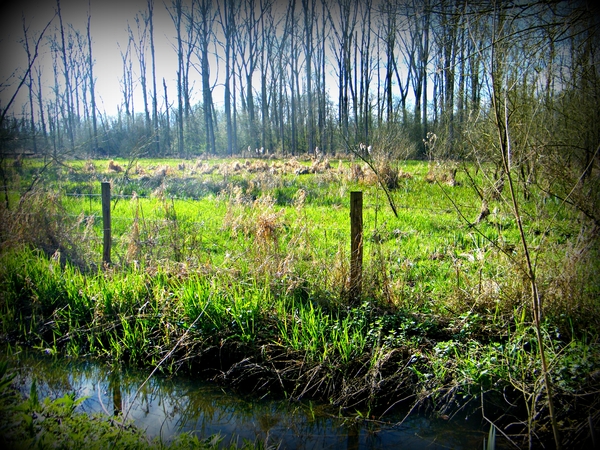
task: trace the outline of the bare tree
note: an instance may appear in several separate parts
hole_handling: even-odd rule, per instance
[[[178,138],[178,152],[180,157],[184,157],[184,124],[183,120],[184,100],[183,94],[184,86],[183,81],[184,73],[184,61],[182,27],[183,26],[182,21],[183,12],[182,5],[182,0],[172,0],[172,7],[175,11],[169,10],[168,11],[175,25],[176,32],[178,65],[177,72],[177,97],[178,107],[177,116]]]
[[[133,91],[134,87],[133,78],[133,71],[131,55],[131,48],[132,40],[128,39],[127,45],[124,51],[119,44],[122,63],[123,75],[120,82],[123,95],[123,106],[124,104],[127,123],[127,127],[129,127],[129,123],[135,121],[135,113],[133,99]]]
[[[27,50],[28,56],[28,64],[23,74],[17,76],[15,72],[6,80],[0,84],[0,92],[5,90],[6,86],[10,86],[11,81],[15,80],[17,84],[10,98],[0,110],[0,130],[4,131],[6,127],[6,121],[7,115],[13,105],[18,94],[29,78],[39,54],[40,45],[48,28],[54,20],[55,14],[49,21],[37,37],[32,38],[33,45],[31,49]],[[6,155],[4,151],[0,151],[0,178],[2,182],[5,198],[5,203],[6,209],[9,209],[9,201],[7,171],[5,167],[6,163]],[[5,139],[5,133],[0,133],[0,138]],[[28,42],[27,36],[25,32],[25,38]]]
[[[18,76],[14,73],[4,82],[0,84],[0,92],[6,88],[6,86],[11,86],[10,79],[17,78],[17,84],[12,95],[6,104],[0,111],[0,128],[4,125],[4,121],[22,87],[26,84],[29,74],[33,69],[33,67],[39,55],[39,48],[47,30],[54,20],[55,14],[49,21],[37,37],[33,39],[34,44],[31,53],[32,54],[27,67],[22,75]]]
[[[32,70],[29,70],[28,73],[26,84],[28,87],[28,96],[30,112],[30,119],[31,135],[33,148],[33,152],[37,154],[36,135],[35,117],[34,104],[33,100],[34,96],[33,88],[34,90],[33,81]],[[28,34],[28,28],[26,25],[25,18],[23,15],[22,19],[23,33],[24,37],[23,42],[27,56],[27,62],[28,66],[32,66],[32,55],[30,50]]]
[[[226,123],[227,145],[227,154],[232,155],[237,147],[236,141],[237,131],[233,126],[232,109],[232,71],[235,49],[236,27],[236,17],[239,13],[241,3],[237,0],[223,0],[220,4],[218,11],[219,17],[219,22],[221,26],[225,40],[222,44],[225,52],[224,109]]]
[[[171,146],[170,120],[170,106],[168,101],[168,97],[166,80],[163,78],[164,101],[165,103],[165,147],[168,152]]]
[[[325,0],[322,0],[321,5],[320,26],[317,26],[316,31],[315,58],[315,70],[316,80],[315,87],[317,99],[317,117],[319,142],[321,148],[325,153],[328,149],[326,144],[327,140],[325,135],[326,119],[326,111],[327,95],[325,87],[326,67],[326,43],[328,39],[328,22],[325,3]]]
[[[47,126],[45,117],[43,96],[42,81],[42,69],[38,65],[35,69],[36,73],[37,85],[36,97],[38,106],[38,110],[40,119],[40,125],[44,139],[44,144],[47,148],[48,144],[48,137]]]
[[[150,46],[151,57],[152,75],[152,119],[154,142],[154,151],[156,155],[160,155],[160,139],[159,134],[158,111],[157,99],[158,97],[156,81],[156,64],[154,38],[154,17],[153,12],[154,0],[147,0],[148,10],[147,22],[149,26]]]
[[[290,112],[291,140],[291,149],[292,155],[297,154],[298,133],[297,126],[297,109],[298,103],[296,98],[299,93],[297,86],[297,81],[299,76],[298,65],[299,56],[297,39],[296,38],[296,28],[295,9],[296,5],[295,0],[292,0],[289,5],[288,12],[289,21],[286,21],[289,27],[286,31],[290,36],[290,52],[289,59],[291,76],[289,81],[289,85],[291,93],[290,102]]]
[[[252,81],[256,67],[256,63],[259,49],[258,24],[255,8],[256,6],[254,0],[243,0],[242,16],[243,18],[240,28],[241,32],[240,38],[236,41],[238,48],[237,55],[239,63],[243,71],[245,85],[240,84],[242,99],[242,105],[247,115],[247,127],[248,139],[252,139],[251,144],[256,149],[259,145],[259,139],[256,126],[256,116],[253,87]],[[240,72],[240,82],[242,75]]]
[[[354,30],[357,22],[357,4],[350,0],[338,0],[337,4],[327,5],[328,9],[328,19],[332,26],[333,33],[330,44],[330,48],[333,52],[337,65],[338,87],[338,122],[341,129],[341,134],[346,141],[348,138],[350,114],[349,103],[349,93],[351,86],[351,79],[352,75],[351,66],[352,50]]]
[[[147,131],[151,122],[148,98],[147,81],[147,68],[146,59],[148,32],[148,24],[147,15],[143,14],[136,14],[134,19],[136,24],[136,31],[135,35],[129,24],[127,27],[128,28],[129,40],[133,43],[133,47],[137,57],[139,66],[139,77],[142,91],[142,95],[144,107],[144,124]]]
[[[261,38],[260,67],[261,80],[260,84],[261,88],[261,147],[268,149],[272,147],[270,123],[268,85],[270,84],[268,78],[268,69],[269,63],[273,58],[273,44],[275,33],[275,26],[270,1],[261,0],[261,13],[259,22],[260,26]]]
[[[91,105],[91,113],[93,136],[94,153],[98,152],[99,145],[97,127],[97,118],[95,88],[95,81],[93,67],[94,69],[94,60],[92,54],[91,20],[91,13],[89,9],[89,3],[88,6],[87,34],[88,48],[88,65],[89,85]]]
[[[74,133],[73,107],[70,71],[67,56],[67,47],[65,37],[65,33],[60,5],[60,0],[57,0],[57,15],[59,19],[60,28],[59,28],[61,39],[61,45],[60,49],[62,58],[63,68],[62,67],[65,85],[64,91],[66,106],[67,130],[72,152],[75,148]]]
[[[306,131],[308,152],[314,151],[314,120],[313,97],[312,63],[313,59],[313,29],[315,20],[316,0],[302,0],[302,5],[304,17],[304,29],[305,41],[304,48],[306,63],[305,61],[306,77],[307,117],[307,124]]]
[[[363,3],[365,21],[361,28],[360,51],[360,67],[359,74],[355,77],[360,79],[358,94],[358,108],[356,121],[357,123],[357,140],[369,144],[370,138],[371,109],[370,94],[371,75],[372,69],[371,52],[372,20],[373,4],[372,0],[369,0]],[[356,61],[355,67],[359,65]]]
[[[203,107],[206,143],[205,144],[207,154],[216,154],[216,148],[213,115],[213,110],[212,89],[210,81],[209,47],[213,34],[212,28],[217,12],[212,10],[212,4],[210,0],[197,0],[198,19],[195,23],[196,29],[196,36],[199,41],[199,47],[200,73],[202,81]]]

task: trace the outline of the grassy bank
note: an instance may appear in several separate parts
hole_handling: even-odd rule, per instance
[[[471,183],[485,184],[486,180],[465,165],[450,177],[433,179],[428,163],[406,162],[393,168],[396,176],[391,194],[397,218],[369,168],[350,161],[223,161],[147,161],[77,162],[46,168],[35,184],[32,177],[40,171],[40,162],[26,161],[12,175],[13,191],[2,206],[3,232],[0,270],[2,335],[8,346],[35,346],[42,351],[92,356],[173,372],[185,370],[247,390],[299,398],[321,398],[352,413],[382,415],[401,405],[428,410],[443,417],[478,410],[519,446],[531,439],[536,445],[551,439],[544,389],[517,225],[508,203],[500,199],[492,203],[486,220],[476,221],[482,203]],[[588,417],[597,423],[600,407],[594,395],[600,384],[597,327],[600,322],[597,282],[598,240],[584,236],[578,216],[555,198],[536,193],[521,201],[528,241],[534,255],[538,282],[544,299],[543,336],[564,444],[585,442],[589,434]],[[364,190],[365,260],[361,301],[349,300],[349,192]],[[111,266],[101,265],[100,182],[104,179],[112,181],[113,253]]]

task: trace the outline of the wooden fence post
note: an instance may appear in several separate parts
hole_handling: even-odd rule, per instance
[[[362,288],[362,275],[363,253],[363,193],[359,191],[351,192],[350,206],[351,228],[351,255],[350,278],[350,301],[355,302],[360,299]]]
[[[102,260],[104,264],[111,264],[111,219],[110,214],[111,190],[109,182],[102,182],[101,185],[102,209],[103,223],[103,258]]]

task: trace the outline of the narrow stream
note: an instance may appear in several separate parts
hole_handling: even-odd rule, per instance
[[[235,394],[213,384],[179,376],[172,378],[154,376],[142,386],[149,373],[131,370],[113,372],[109,366],[96,362],[84,362],[48,356],[28,356],[21,354],[11,360],[11,365],[18,370],[17,381],[20,391],[28,395],[33,378],[36,380],[39,398],[58,398],[73,392],[79,397],[88,397],[78,409],[87,413],[126,414],[152,438],[159,436],[166,442],[181,432],[192,432],[203,438],[219,433],[223,438],[223,443],[263,440],[282,449],[383,449],[391,448],[414,449],[466,449],[481,448],[484,436],[484,428],[478,418],[449,420],[431,419],[415,414],[411,415],[401,424],[404,415],[386,417],[386,421],[355,421],[338,417],[336,409],[310,402],[290,402],[283,400],[266,400]]]

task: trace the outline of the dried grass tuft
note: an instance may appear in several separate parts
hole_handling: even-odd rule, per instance
[[[279,231],[284,227],[281,221],[282,215],[281,211],[277,212],[271,210],[266,210],[257,216],[255,228],[256,240],[259,246],[274,245],[276,248],[278,244],[278,239]]]
[[[455,164],[451,163],[441,163],[437,162],[435,163],[430,163],[428,172],[425,177],[425,181],[429,183],[433,183],[437,182],[445,184],[452,187],[459,185],[456,179],[457,168]]]
[[[108,163],[108,171],[111,172],[119,173],[123,172],[123,168],[119,164],[114,162],[114,160],[110,160]]]
[[[175,173],[172,167],[168,165],[161,165],[154,170],[154,176],[158,178],[165,178],[163,177],[174,175]]]
[[[303,209],[304,206],[306,201],[307,193],[304,189],[300,188],[296,193],[295,195],[294,202],[294,206],[298,212]]]
[[[34,190],[23,196],[16,208],[7,209],[4,204],[0,205],[0,248],[5,249],[18,247],[24,245],[41,250],[49,257],[53,255],[60,255],[61,265],[68,261],[82,270],[94,266],[93,260],[87,257],[89,250],[92,246],[89,241],[92,234],[90,230],[93,225],[93,220],[81,215],[75,218],[68,215],[62,205],[60,196],[55,193],[50,193]]]
[[[361,181],[363,180],[365,175],[363,168],[359,165],[354,163],[350,165],[349,173],[347,174],[348,180],[348,181],[357,182]]]
[[[84,171],[85,172],[91,174],[96,173],[96,168],[93,162],[94,161],[86,161],[86,162],[83,169]]]

